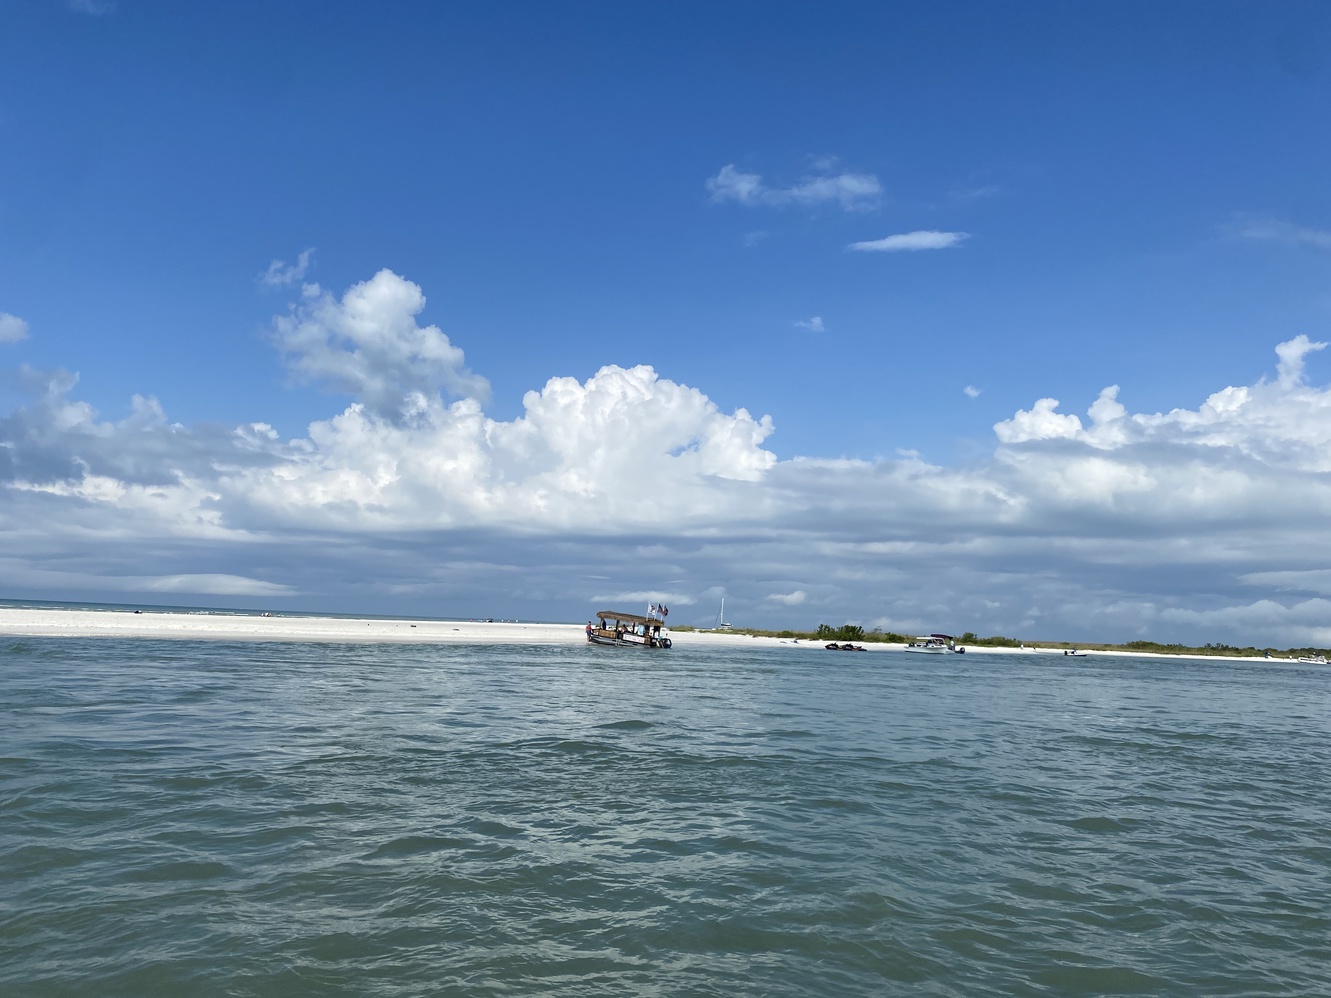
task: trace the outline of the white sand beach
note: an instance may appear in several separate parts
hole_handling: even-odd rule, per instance
[[[544,623],[468,621],[439,621],[245,615],[238,614],[62,609],[34,609],[0,608],[0,635],[42,637],[97,637],[315,642],[511,644],[556,645],[585,643],[584,623]],[[754,638],[738,633],[685,631],[672,633],[676,647],[768,644],[807,648],[808,642],[793,643],[772,638]]]
[[[42,608],[0,608],[0,635],[40,637],[105,637],[244,641],[503,644],[551,645],[584,644],[584,623],[547,623],[472,621],[438,621],[245,615],[203,612],[144,612]],[[675,647],[758,647],[821,648],[823,642],[752,636],[732,631],[677,631],[670,631]],[[1287,661],[1274,659],[1187,655],[1163,655],[1139,652],[1086,650],[1087,659],[1099,656],[1155,658],[1182,658],[1228,661]],[[1062,648],[968,646],[967,654],[992,655],[1033,654],[1064,659]],[[869,652],[902,651],[902,644],[868,642],[861,645]],[[1068,658],[1069,665],[1084,660]]]
[[[584,641],[583,625],[470,621],[465,622],[244,615],[209,613],[59,609],[0,609],[0,634],[18,636],[151,638],[203,640],[244,640],[314,642],[491,643],[518,644],[560,644]]]

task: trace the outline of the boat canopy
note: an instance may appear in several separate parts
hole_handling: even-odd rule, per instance
[[[598,619],[616,621],[622,623],[659,625],[663,623],[660,619],[639,614],[613,610],[601,610],[595,614]]]
[[[946,634],[936,633],[929,636],[939,639],[950,642],[954,640],[953,636]]]

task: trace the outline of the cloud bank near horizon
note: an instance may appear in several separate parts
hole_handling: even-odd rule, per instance
[[[1330,644],[1327,511],[1331,506],[1331,390],[1308,384],[1307,359],[1326,346],[1303,335],[1278,345],[1275,377],[1219,389],[1195,407],[1160,413],[1130,413],[1110,385],[1079,415],[1049,396],[995,424],[993,453],[970,467],[946,468],[913,454],[873,461],[799,457],[782,460],[763,446],[776,430],[769,416],[722,410],[699,390],[664,377],[650,366],[605,366],[583,381],[559,376],[526,393],[521,416],[504,422],[485,415],[489,384],[441,329],[418,321],[427,304],[422,288],[385,269],[337,296],[311,284],[271,325],[272,343],[295,374],[351,396],[351,403],[288,440],[261,421],[230,428],[173,424],[156,400],[135,396],[121,421],[105,420],[76,397],[76,374],[19,368],[25,403],[0,419],[0,527],[9,539],[0,563],[15,595],[193,593],[292,601],[314,608],[511,615],[580,620],[598,595],[651,592],[708,623],[721,594],[738,622],[795,624],[855,622],[900,631],[965,630],[1010,636],[1248,642],[1277,645]]]

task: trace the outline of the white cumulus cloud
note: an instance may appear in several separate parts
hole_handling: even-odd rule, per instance
[[[489,381],[466,370],[463,351],[452,344],[447,335],[434,325],[420,326],[415,319],[427,302],[419,286],[387,270],[382,270],[371,279],[353,286],[339,300],[316,285],[305,285],[302,299],[288,314],[274,319],[275,341],[295,371],[303,377],[357,397],[369,411],[395,418],[424,404],[440,390],[483,401],[489,395]]]
[[[22,319],[12,314],[0,312],[0,343],[13,343],[18,342],[26,338],[29,332],[28,324]]]
[[[806,329],[812,332],[821,333],[825,331],[825,326],[823,320],[820,316],[813,316],[806,320],[799,320],[794,323],[795,327]]]
[[[586,381],[556,377],[523,398],[524,414],[510,423],[489,419],[474,398],[447,404],[437,396],[413,395],[397,418],[388,418],[356,402],[336,417],[311,425],[308,439],[290,448],[278,465],[250,472],[231,483],[265,519],[373,528],[491,526],[593,530],[605,523],[648,525],[683,517],[702,520],[734,507],[740,496],[721,482],[756,482],[777,459],[759,445],[773,431],[770,417],[755,420],[743,409],[725,415],[699,391],[659,377],[649,366],[624,369],[611,364]]]
[[[1310,341],[1306,335],[1302,334],[1292,340],[1279,344],[1276,349],[1279,360],[1277,371],[1278,382],[1282,388],[1289,390],[1296,389],[1304,383],[1305,359],[1309,354],[1326,348],[1327,343]]]
[[[1067,439],[1076,439],[1082,432],[1081,420],[1074,414],[1061,414],[1055,411],[1059,405],[1059,400],[1051,398],[1042,398],[1037,401],[1031,409],[1018,411],[1014,416],[995,425],[994,430],[999,440],[1005,443],[1019,443],[1060,438]]]

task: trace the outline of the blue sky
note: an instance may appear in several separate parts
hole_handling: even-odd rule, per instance
[[[841,623],[1087,638],[1330,642],[1325,522],[1328,358],[1331,132],[1331,11],[1323,4],[626,4],[190,3],[15,0],[0,9],[0,349],[0,522],[12,538],[0,567],[5,594],[581,619],[594,601],[653,593],[706,623],[723,593],[736,623]],[[1250,395],[1229,410],[1206,405],[1228,387]]]

